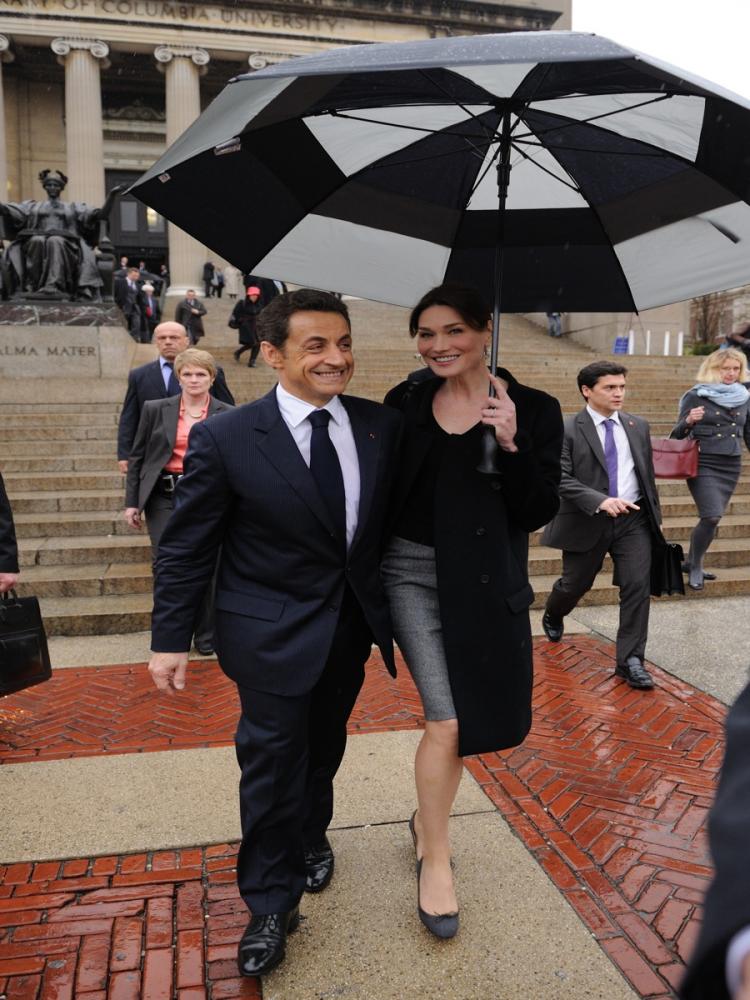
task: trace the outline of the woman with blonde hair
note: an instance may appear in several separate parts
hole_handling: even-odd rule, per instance
[[[141,529],[144,510],[152,549],[152,560],[156,560],[159,542],[174,505],[176,489],[183,472],[183,463],[192,427],[206,418],[231,409],[230,405],[215,398],[209,391],[216,376],[217,364],[209,352],[195,348],[188,348],[175,357],[174,372],[182,390],[179,395],[145,402],[128,462],[124,517],[130,528]],[[209,592],[198,615],[195,632],[195,645],[198,652],[209,656],[213,651],[213,600]]]
[[[698,509],[699,519],[691,535],[688,559],[684,568],[689,574],[688,586],[695,591],[703,590],[705,579],[715,579],[714,574],[704,573],[703,560],[738,482],[741,463],[741,438],[750,451],[750,421],[748,417],[750,394],[743,384],[748,380],[747,359],[742,351],[731,348],[716,351],[706,357],[697,374],[697,383],[680,399],[678,422],[670,434],[672,438],[692,437],[698,440],[700,449],[698,475],[686,481]]]

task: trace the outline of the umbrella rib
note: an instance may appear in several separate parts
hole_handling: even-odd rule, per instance
[[[525,159],[557,181],[565,185],[578,194],[583,194],[579,186],[558,176],[548,168],[539,163],[531,156],[522,149],[518,147],[513,142],[513,148]],[[540,145],[541,150],[547,148]]]
[[[529,139],[514,140],[514,144],[520,144],[536,147],[550,151],[571,151],[589,153],[600,155],[615,156],[621,156],[631,158],[662,158],[666,155],[675,158],[679,158],[674,154],[669,154],[667,150],[660,151],[657,149],[651,152],[620,151],[609,149],[605,150],[601,149],[564,145],[546,145],[541,142],[535,142]]]
[[[446,88],[432,78],[424,69],[419,69],[419,74],[427,80],[431,85],[435,87],[456,106],[462,109],[466,115],[475,120],[485,133],[488,139],[492,139],[496,134],[495,128],[491,131],[480,121],[479,117],[469,110],[467,106],[453,97]]]
[[[449,128],[443,129],[430,129],[430,128],[385,121],[354,115],[344,112],[333,111],[327,112],[333,117],[373,124],[382,125],[389,128],[415,131],[432,135],[443,134],[464,137],[461,133],[451,131]]]
[[[596,121],[629,111],[648,106],[655,103],[670,99],[675,95],[669,94],[664,94],[646,101],[641,102],[624,108],[619,108],[612,111],[594,115],[589,118],[571,120],[563,124],[554,126],[536,131],[531,130],[524,135],[514,137],[515,141],[537,135],[547,135],[552,132],[559,131],[581,125],[589,124]]]

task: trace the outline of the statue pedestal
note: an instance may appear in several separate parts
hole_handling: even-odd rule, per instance
[[[137,346],[124,327],[119,309],[111,303],[21,302],[0,302],[0,379],[93,379],[126,379]]]

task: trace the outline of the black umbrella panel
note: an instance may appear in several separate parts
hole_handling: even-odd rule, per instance
[[[494,299],[499,241],[504,251],[504,278],[498,301],[503,311],[636,310],[750,282],[750,103],[687,73],[593,35],[536,32],[352,47],[289,62],[233,80],[197,121],[133,187],[135,195],[243,270],[410,306],[427,288],[447,280],[474,284]],[[500,242],[498,235],[498,179],[503,121],[506,125],[509,181]]]

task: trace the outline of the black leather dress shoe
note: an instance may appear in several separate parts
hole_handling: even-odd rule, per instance
[[[305,891],[309,893],[318,893],[324,890],[331,881],[334,871],[334,854],[328,839],[324,838],[323,842],[313,847],[305,848],[304,855],[306,873],[305,886]]]
[[[559,642],[563,636],[564,630],[564,624],[563,620],[555,617],[545,610],[542,619],[542,626],[548,640],[552,642]]]
[[[624,678],[631,687],[641,689],[650,689],[654,687],[654,682],[652,677],[643,664],[641,660],[636,657],[629,657],[626,662],[626,665],[617,665],[615,669],[615,675]]]
[[[244,976],[259,976],[269,972],[283,961],[285,954],[286,936],[299,926],[299,910],[297,906],[292,911],[254,916],[250,920],[238,946],[238,966],[240,974]]]
[[[206,642],[198,643],[196,641],[195,646],[196,651],[201,655],[206,656],[213,656],[215,652],[211,644]]]

